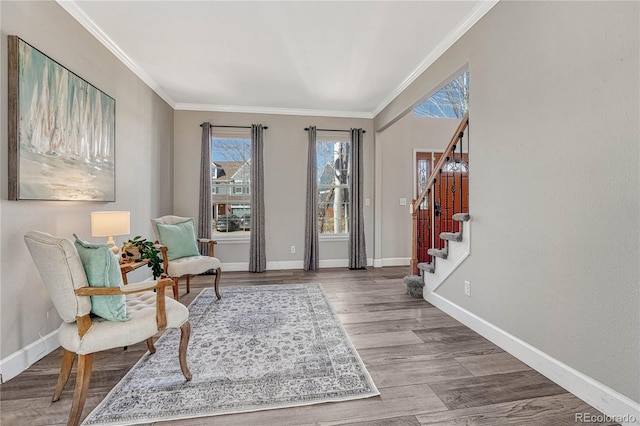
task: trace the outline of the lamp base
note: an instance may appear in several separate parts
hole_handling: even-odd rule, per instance
[[[110,249],[116,256],[119,251],[119,249],[114,240],[112,236],[110,236],[109,238],[108,236],[107,244],[111,244],[112,246]]]

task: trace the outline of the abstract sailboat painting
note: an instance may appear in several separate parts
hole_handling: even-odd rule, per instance
[[[54,200],[115,201],[115,100],[17,37],[9,35],[9,198],[16,200]]]

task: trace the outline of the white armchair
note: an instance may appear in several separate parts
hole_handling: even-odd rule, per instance
[[[220,300],[219,285],[221,273],[220,262],[214,255],[216,241],[211,239],[197,238],[194,230],[193,218],[168,215],[150,220],[163,257],[165,273],[175,281],[174,292],[174,298],[178,300],[178,282],[181,277],[186,277],[186,292],[190,293],[190,277],[211,270],[215,271],[215,280],[214,285],[216,296]],[[198,242],[208,244],[208,256],[201,255],[197,246]]]
[[[81,418],[91,375],[94,353],[112,348],[123,347],[146,340],[149,351],[155,353],[152,336],[166,328],[179,327],[181,332],[178,358],[183,375],[188,382],[192,377],[186,362],[186,353],[190,335],[189,312],[185,306],[165,296],[165,286],[173,286],[173,282],[167,279],[126,285],[121,287],[89,287],[86,274],[76,247],[67,239],[55,237],[46,233],[31,231],[24,236],[25,242],[58,313],[63,321],[58,330],[59,341],[64,350],[61,370],[52,400],[58,401],[70,375],[76,354],[78,358],[78,368],[74,394],[68,425],[77,425]],[[107,295],[125,295],[128,321],[109,321],[99,317],[90,315],[92,297],[98,297]]]

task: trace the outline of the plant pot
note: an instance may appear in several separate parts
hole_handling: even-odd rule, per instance
[[[122,255],[123,261],[128,262],[136,262],[141,260],[141,255],[139,247],[131,246],[129,246],[125,244],[122,248]]]

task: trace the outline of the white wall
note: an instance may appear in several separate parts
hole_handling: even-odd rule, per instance
[[[374,119],[376,131],[386,126],[456,69],[468,61],[470,73],[470,130],[471,138],[470,211],[473,222],[470,258],[437,290],[441,297],[636,402],[640,401],[640,225],[639,82],[639,2],[516,2],[502,1]],[[472,298],[463,295],[463,280],[471,280]]]
[[[57,329],[59,319],[24,244],[23,235],[30,230],[40,230],[71,239],[74,232],[91,241],[100,241],[90,237],[90,212],[94,210],[131,210],[131,235],[151,236],[150,217],[172,212],[172,160],[173,110],[88,33],[55,2],[24,2],[2,1],[0,5],[2,24],[1,44],[4,49],[7,43],[7,35],[17,35],[66,67],[116,99],[116,203],[31,201],[7,201],[7,127],[5,123],[1,128],[0,158],[1,162],[0,243],[0,316],[1,324],[0,333],[3,380],[10,376],[7,370],[22,363],[31,363],[51,350],[56,338],[46,344],[39,338]],[[0,117],[7,118],[7,97],[3,95],[7,84],[7,57],[2,54],[0,86],[3,90]],[[151,275],[148,271],[139,270],[133,278],[144,278]],[[30,353],[19,352],[33,343]],[[129,237],[115,237],[118,244]]]
[[[303,263],[307,157],[307,133],[304,128],[314,124],[319,128],[339,129],[362,128],[366,131],[364,141],[364,197],[373,199],[373,121],[369,119],[316,117],[263,114],[251,114],[187,111],[175,111],[174,133],[175,147],[174,212],[178,215],[197,217],[198,209],[198,192],[201,134],[200,124],[206,121],[220,125],[248,125],[261,123],[269,128],[265,131],[264,170],[267,269],[302,268]],[[219,238],[216,254],[223,264],[223,269],[247,269],[249,253],[248,239],[243,241],[225,241]],[[347,240],[339,241],[321,241],[319,252],[322,266],[348,266]],[[373,258],[373,201],[370,206],[364,207],[365,237],[368,257]],[[290,254],[291,245],[296,245],[296,254]]]

